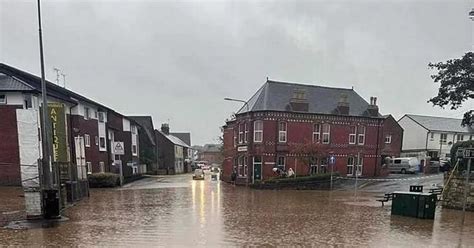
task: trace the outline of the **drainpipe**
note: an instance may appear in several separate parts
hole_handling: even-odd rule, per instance
[[[376,162],[374,170],[374,176],[378,175],[377,174],[377,170],[379,154],[379,142],[380,140],[379,133],[381,126],[382,128],[383,120],[379,120],[379,125],[377,131],[377,136],[376,153]],[[357,174],[357,169],[356,172]]]

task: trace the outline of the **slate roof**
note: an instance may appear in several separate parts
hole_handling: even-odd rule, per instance
[[[189,146],[191,146],[191,134],[187,132],[172,132],[174,133],[169,133],[172,135],[178,138],[184,142]]]
[[[130,118],[133,120],[144,129],[146,134],[152,145],[156,145],[153,132],[154,128],[152,118],[151,116],[128,116],[128,118]]]
[[[465,127],[461,126],[462,119],[449,118],[443,117],[426,116],[420,115],[406,114],[405,116],[411,119],[428,130],[433,131],[459,132],[468,132],[472,133],[474,132],[473,128]]]
[[[31,88],[31,90],[40,93],[41,91],[41,78],[37,76],[27,72],[8,65],[0,62],[0,75],[7,75],[16,80],[16,83],[8,83],[11,84],[15,84],[18,88],[24,87]],[[123,115],[106,106],[81,95],[77,93],[72,91],[50,82],[46,80],[47,90],[48,96],[65,101],[70,103],[77,104],[79,100],[87,103],[92,104],[104,109],[115,113],[120,116],[127,117]],[[23,86],[18,86],[19,82],[23,84]],[[5,80],[6,83],[9,80]]]
[[[189,147],[185,142],[181,140],[177,137],[172,135],[171,134],[167,135],[161,131],[159,130],[155,130],[155,132],[157,132],[161,134],[161,135],[165,137],[171,142],[176,145],[178,145],[184,147],[189,148]]]
[[[367,112],[369,104],[359,95],[353,89],[347,88],[339,88],[293,83],[268,80],[248,101],[248,111],[263,111],[267,110],[274,111],[289,111],[288,106],[295,90],[301,90],[305,92],[306,97],[308,104],[308,113],[327,114],[334,114],[342,93],[347,96],[347,101],[349,104],[349,116],[370,116]],[[247,106],[245,105],[236,113],[238,114],[247,112]]]
[[[34,88],[18,79],[14,77],[1,73],[0,74],[0,91],[32,91],[35,89]]]

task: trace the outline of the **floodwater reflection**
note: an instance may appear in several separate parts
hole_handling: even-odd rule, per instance
[[[474,214],[468,212],[465,225],[461,233],[460,224],[461,212],[438,208],[435,220],[422,220],[390,215],[390,207],[382,207],[374,201],[374,194],[358,192],[355,199],[353,191],[263,191],[237,187],[216,181],[193,181],[188,174],[163,179],[149,178],[136,183],[122,189],[104,190],[93,190],[89,199],[81,202],[66,211],[66,216],[71,219],[52,228],[23,230],[0,230],[0,245],[27,246],[116,246],[120,247],[165,246],[266,246],[307,246],[402,247],[425,246],[438,247],[468,247],[474,245]]]

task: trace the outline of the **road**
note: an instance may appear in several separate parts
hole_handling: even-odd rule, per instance
[[[119,189],[95,189],[91,191],[91,197],[68,209],[65,213],[69,220],[49,228],[42,228],[23,230],[0,229],[0,246],[35,246],[88,247],[94,246],[111,247],[180,247],[307,246],[327,247],[334,246],[359,247],[468,247],[474,245],[474,213],[468,213],[465,225],[461,231],[460,223],[461,211],[438,208],[435,220],[422,220],[390,215],[390,207],[381,207],[374,197],[381,193],[361,190],[314,191],[274,190],[254,190],[243,187],[236,187],[222,182],[212,181],[208,178],[204,181],[193,181],[190,174],[184,175],[150,177],[127,185]]]

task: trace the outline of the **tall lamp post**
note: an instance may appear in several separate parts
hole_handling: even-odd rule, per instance
[[[50,125],[51,127],[50,120],[48,114],[48,108],[47,93],[45,77],[44,60],[43,45],[42,34],[41,13],[41,9],[40,0],[37,0],[38,14],[39,38],[40,60],[41,74],[42,108],[42,121],[41,125],[42,145],[42,162],[41,173],[43,177],[42,184],[42,189],[51,189],[52,185],[51,160]]]
[[[246,112],[248,112],[249,111],[248,102],[244,100],[237,99],[231,98],[226,97],[225,99],[224,97],[224,100],[229,101],[241,102],[245,104],[244,105],[246,106]]]
[[[249,111],[248,102],[244,100],[237,99],[231,98],[226,97],[225,99],[224,97],[224,100],[229,101],[239,102],[244,103],[244,104],[246,107],[246,112],[248,112]],[[254,176],[254,172],[253,170],[255,169],[252,169],[252,179],[253,181],[255,177]],[[249,179],[247,177],[247,184],[249,183]],[[248,174],[248,166],[247,168],[247,176]]]

